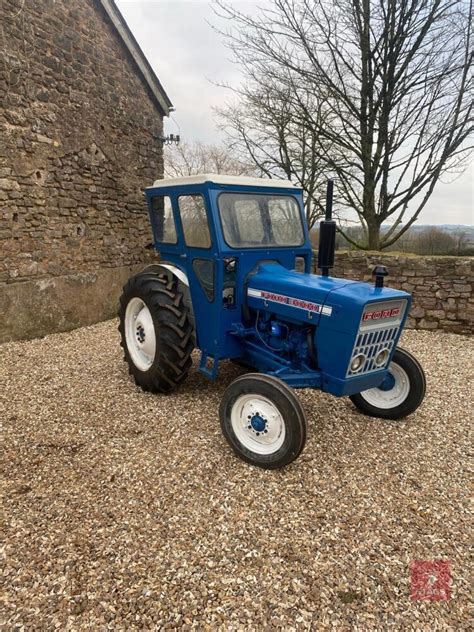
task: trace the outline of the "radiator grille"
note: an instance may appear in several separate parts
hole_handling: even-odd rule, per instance
[[[376,371],[383,369],[387,365],[381,366],[376,366],[374,360],[378,352],[386,348],[391,353],[399,330],[399,326],[382,329],[377,329],[370,331],[359,332],[357,336],[356,342],[348,369],[347,376],[361,375]],[[355,371],[351,370],[350,365],[353,358],[360,354],[364,354],[366,359],[362,367]]]

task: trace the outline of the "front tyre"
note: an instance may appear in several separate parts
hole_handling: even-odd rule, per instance
[[[226,390],[221,401],[219,412],[222,432],[236,454],[248,463],[267,469],[274,469],[286,466],[298,457],[305,445],[307,430],[306,418],[300,403],[293,390],[278,378],[256,373],[251,373],[241,376],[233,381]]]
[[[191,355],[194,347],[192,326],[189,311],[185,304],[183,294],[179,291],[177,280],[145,271],[129,279],[124,288],[120,299],[119,318],[119,330],[125,359],[128,364],[130,373],[138,386],[147,391],[167,393],[173,390],[185,379],[192,364]]]
[[[403,418],[414,412],[421,404],[424,398],[426,389],[426,380],[424,372],[416,358],[404,349],[397,348],[390,364],[387,378],[380,387],[366,390],[351,396],[350,399],[361,412],[372,417],[395,420]]]

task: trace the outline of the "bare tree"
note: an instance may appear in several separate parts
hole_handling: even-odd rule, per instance
[[[456,230],[452,236],[455,243],[454,253],[458,255],[462,255],[463,253],[467,253],[469,245],[469,237],[467,229],[460,229]]]
[[[258,81],[249,81],[237,88],[233,88],[237,98],[234,102],[225,107],[216,109],[221,121],[221,127],[227,135],[229,145],[241,155],[247,155],[263,174],[270,178],[284,177],[303,187],[307,220],[310,229],[324,212],[323,204],[324,186],[327,176],[325,172],[325,163],[314,159],[316,147],[320,148],[325,142],[319,135],[319,128],[313,125],[305,125],[293,106],[290,83],[267,75],[265,77],[259,76]],[[306,107],[312,111],[315,117],[318,109],[322,117],[321,100],[306,94]]]
[[[246,162],[240,160],[225,146],[213,144],[208,145],[198,142],[182,142],[178,145],[172,145],[165,147],[164,158],[164,171],[166,177],[179,177],[204,173],[211,173],[233,175],[258,175],[256,167],[248,161]]]
[[[427,203],[441,175],[449,170],[462,171],[473,148],[472,0],[273,0],[272,6],[263,7],[257,17],[245,15],[234,6],[219,2],[218,14],[229,20],[229,28],[224,34],[237,62],[241,64],[253,92],[258,93],[259,85],[267,86],[269,79],[287,96],[286,109],[291,112],[292,122],[313,139],[312,161],[337,178],[338,196],[344,206],[355,210],[363,228],[363,239],[355,241],[346,236],[355,246],[377,250],[391,245],[414,223]],[[238,116],[225,119],[232,131],[243,136],[238,124],[249,130],[252,122],[234,110]],[[381,231],[381,224],[392,223],[388,231]],[[258,107],[255,111],[258,125],[260,113]],[[282,146],[276,134],[273,139]]]
[[[414,239],[413,249],[417,254],[426,255],[441,255],[454,254],[456,246],[456,242],[452,235],[441,229],[434,227],[430,227],[420,232]]]

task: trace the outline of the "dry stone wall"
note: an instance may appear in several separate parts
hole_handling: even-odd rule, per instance
[[[0,4],[0,15],[2,42],[0,48],[0,232],[0,341],[38,335],[96,321],[109,316],[115,308],[119,281],[151,258],[144,248],[151,236],[142,190],[162,174],[162,115],[128,52],[99,3],[92,0],[9,0]],[[85,315],[82,302],[95,296],[93,288],[103,294],[103,302],[94,299],[96,310]],[[51,313],[58,319],[56,327],[52,321]]]
[[[371,280],[371,272],[376,264],[385,265],[389,271],[389,276],[386,281],[387,285],[412,293],[414,301],[407,323],[409,328],[430,329],[440,329],[445,331],[465,334],[474,332],[474,318],[473,275],[474,261],[473,257],[450,257],[446,256],[426,257],[405,255],[358,252],[339,252],[336,256],[336,266],[332,274],[345,278],[367,280]]]

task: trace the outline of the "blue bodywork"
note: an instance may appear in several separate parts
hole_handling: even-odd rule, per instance
[[[383,384],[389,374],[387,368],[396,346],[411,304],[411,296],[405,292],[386,288],[377,288],[372,284],[311,274],[312,251],[305,217],[301,190],[294,187],[272,187],[271,181],[264,187],[212,183],[149,187],[146,194],[156,250],[160,253],[162,262],[170,264],[183,272],[188,280],[195,320],[197,346],[201,351],[200,370],[211,379],[216,378],[220,359],[237,359],[262,372],[279,377],[291,386],[318,388],[338,396],[349,395]],[[232,248],[225,242],[218,206],[218,197],[222,192],[293,196],[299,207],[304,230],[304,242],[298,247],[263,247]],[[210,248],[189,247],[185,243],[178,202],[178,196],[200,194],[204,199],[211,240]],[[158,241],[159,231],[152,204],[153,196],[170,196],[177,236],[177,244],[163,244]],[[349,365],[362,348],[366,360],[361,370],[352,373]],[[197,275],[194,260],[204,260],[211,271],[206,278]],[[380,367],[374,367],[374,357],[383,348],[388,350],[387,361]],[[296,258],[303,258],[304,272],[295,271]]]

